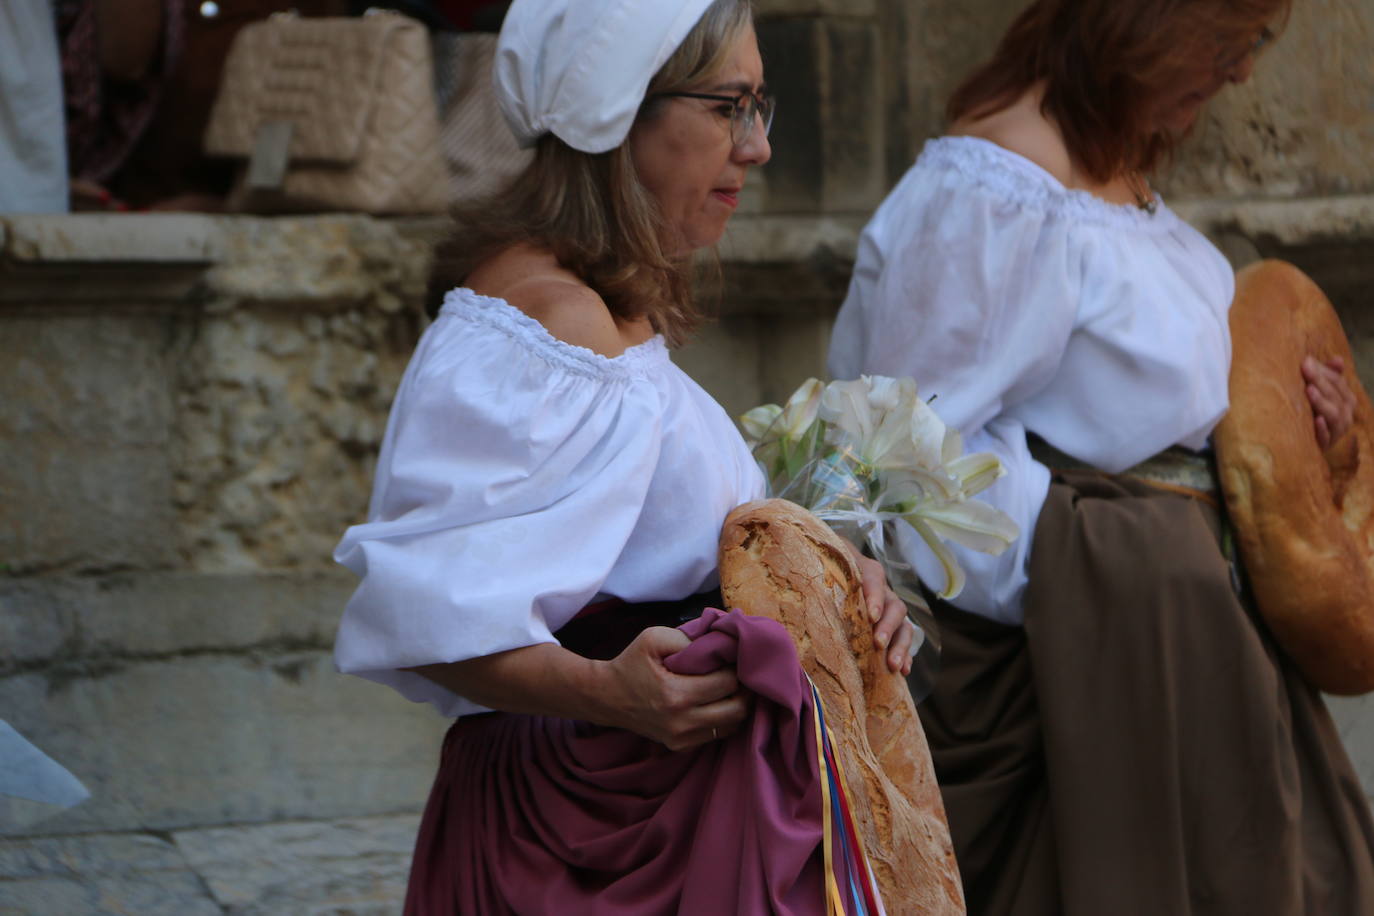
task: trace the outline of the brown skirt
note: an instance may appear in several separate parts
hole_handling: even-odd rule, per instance
[[[1219,516],[1205,503],[1090,471],[1057,475],[1035,533],[1024,629],[1000,625],[944,605],[937,609],[945,645],[935,691],[919,708],[939,778],[972,916],[1220,916],[1369,916],[1374,913],[1374,832],[1369,805],[1319,694],[1304,681],[1259,620],[1235,595],[1219,545]]]

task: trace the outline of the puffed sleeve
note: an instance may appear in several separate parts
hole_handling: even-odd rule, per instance
[[[334,649],[338,669],[389,685],[413,700],[431,702],[448,716],[461,715],[481,708],[402,668],[463,660],[554,640],[552,634],[597,594],[635,526],[658,458],[660,406],[655,386],[599,357],[580,360],[536,346],[505,330],[441,315],[422,340],[399,388],[379,460],[368,521],[347,531],[334,556],[362,579],[345,610]]]
[[[912,168],[880,208],[862,236],[853,279],[833,332],[829,364],[832,377],[851,378],[864,374],[913,377],[944,421],[961,431],[969,451],[991,451],[1000,457],[1009,474],[978,497],[1010,515],[1024,534],[1008,550],[995,557],[951,545],[969,577],[964,591],[954,602],[958,607],[1009,623],[1018,622],[1030,539],[1049,485],[1049,472],[1030,457],[1023,426],[1008,412],[1050,382],[1073,330],[1080,283],[1078,243],[1070,226],[1012,189],[1001,189],[925,161]],[[913,543],[919,571],[933,588],[943,587],[943,572],[934,557]]]

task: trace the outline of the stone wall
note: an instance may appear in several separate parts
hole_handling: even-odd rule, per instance
[[[394,389],[421,325],[418,308],[431,254],[425,230],[348,217],[273,221],[185,216],[0,218],[0,488],[0,717],[76,774],[93,793],[89,802],[40,823],[0,823],[0,833],[50,835],[53,839],[0,850],[0,912],[104,912],[109,899],[140,913],[198,912],[185,881],[226,905],[245,894],[268,912],[295,912],[332,900],[392,913],[417,812],[434,770],[444,720],[398,696],[334,672],[329,653],[339,613],[354,583],[328,556],[341,531],[364,515],[373,465]],[[248,830],[227,843],[245,856],[217,855],[200,828],[304,820],[291,841],[344,855],[350,844],[389,843],[346,875],[317,860],[295,903],[280,886],[306,877],[289,869],[279,876],[260,860],[267,835]],[[27,906],[31,900],[66,901],[58,910]]]

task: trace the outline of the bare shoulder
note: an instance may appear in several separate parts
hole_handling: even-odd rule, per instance
[[[611,312],[599,294],[579,281],[555,277],[544,278],[534,277],[523,282],[506,293],[507,301],[541,323],[557,339],[608,357],[619,356],[628,346]]]
[[[1075,182],[1075,172],[1070,154],[1058,128],[1040,109],[1040,93],[1031,90],[1007,108],[975,120],[958,122],[951,127],[950,134],[973,136],[990,141],[1034,163],[1049,173],[1065,186],[1072,186]]]
[[[550,254],[535,249],[520,247],[504,252],[478,267],[468,278],[469,285],[478,293],[503,299],[540,323],[554,338],[608,357],[617,356],[638,340],[628,340],[601,296],[572,273],[561,267]]]

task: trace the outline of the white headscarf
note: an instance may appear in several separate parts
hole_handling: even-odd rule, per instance
[[[540,136],[551,132],[573,148],[590,153],[608,152],[625,141],[650,81],[700,19],[713,0],[513,0],[499,36],[492,83],[502,112],[521,146],[532,146]]]

